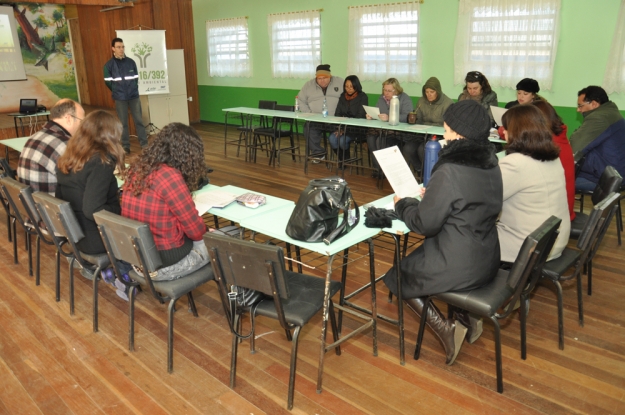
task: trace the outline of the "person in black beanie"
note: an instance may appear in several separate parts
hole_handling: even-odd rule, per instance
[[[447,145],[440,150],[438,161],[433,169],[431,178],[421,201],[413,198],[395,199],[395,210],[399,218],[414,232],[425,236],[423,244],[403,259],[400,264],[402,273],[401,297],[416,314],[421,314],[426,296],[450,291],[476,289],[488,283],[496,276],[500,262],[500,252],[496,221],[502,207],[503,193],[502,177],[494,147],[488,140],[490,118],[486,110],[476,101],[466,100],[451,105],[446,111],[443,118]],[[461,310],[457,311],[454,319],[449,319],[431,302],[426,320],[428,324],[442,342],[446,353],[446,363],[450,366],[454,361],[466,336],[472,344],[482,333],[482,321]],[[384,282],[399,299],[396,268],[392,267],[385,275]]]
[[[524,78],[516,85],[517,95],[517,100],[511,101],[506,104],[504,108],[508,109],[518,105],[530,104],[535,101],[542,100],[544,99],[537,93],[540,91],[539,83],[535,80],[530,78]]]

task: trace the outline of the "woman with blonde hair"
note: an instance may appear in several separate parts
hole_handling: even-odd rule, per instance
[[[122,124],[117,117],[105,111],[99,110],[91,113],[84,119],[76,132],[69,141],[65,152],[58,160],[56,169],[58,184],[55,193],[56,197],[69,202],[85,235],[77,244],[80,251],[89,254],[100,254],[106,252],[94,219],[93,213],[104,210],[119,214],[121,210],[118,194],[118,185],[114,173],[116,169],[120,172],[124,172],[124,151],[121,145]]]
[[[399,121],[406,124],[408,113],[412,112],[413,106],[411,98],[404,92],[399,82],[396,78],[390,78],[383,82],[382,94],[379,98],[376,105],[380,111],[379,118],[382,121],[389,121],[390,103],[393,96],[397,96],[399,100]],[[381,135],[379,130],[370,130],[366,137],[369,150],[371,152],[384,148],[399,144],[400,140],[399,135],[391,132],[382,132]],[[376,169],[373,174],[374,178],[378,176],[379,166],[374,156],[371,154],[372,163]],[[367,119],[371,119],[370,115],[366,115]]]

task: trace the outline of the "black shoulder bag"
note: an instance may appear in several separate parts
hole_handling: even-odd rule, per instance
[[[339,177],[328,177],[330,178],[310,180],[309,184],[301,194],[287,225],[286,230],[287,235],[294,239],[307,242],[323,242],[327,245],[348,233],[358,224],[360,217],[359,209],[345,180]],[[340,211],[343,211],[341,223],[339,223]]]

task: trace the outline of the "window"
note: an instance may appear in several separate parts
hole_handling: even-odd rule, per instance
[[[542,89],[551,89],[553,69],[558,43],[560,0],[460,0],[459,15],[455,46],[455,80],[457,84],[463,83],[467,72],[477,70],[485,74],[493,86],[515,87],[519,80],[527,77],[537,79]]]
[[[321,64],[320,21],[320,11],[306,11],[268,15],[268,26],[270,37],[270,45],[272,64],[272,74],[274,78],[310,78],[315,72],[316,66]]]
[[[622,0],[610,51],[609,58],[606,68],[604,79],[604,86],[607,93],[621,92],[625,92],[625,0]]]
[[[419,4],[415,2],[349,7],[348,73],[358,75],[361,80],[378,81],[383,81],[391,77],[396,77],[403,81],[417,82],[421,80],[418,40],[418,20]]]
[[[208,49],[208,70],[211,77],[252,77],[252,66],[249,52],[248,31],[247,20],[244,16],[239,18],[206,21],[206,25]]]

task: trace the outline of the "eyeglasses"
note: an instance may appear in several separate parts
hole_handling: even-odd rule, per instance
[[[477,80],[478,81],[482,79],[483,77],[483,75],[478,71],[474,71],[467,73],[467,81],[469,77],[470,78],[473,78]]]
[[[590,102],[584,102],[580,104],[577,104],[577,108],[580,109],[584,106],[588,104],[590,104]]]
[[[83,119],[75,116],[76,115],[68,114],[69,115],[74,118],[80,121],[84,120]]]

